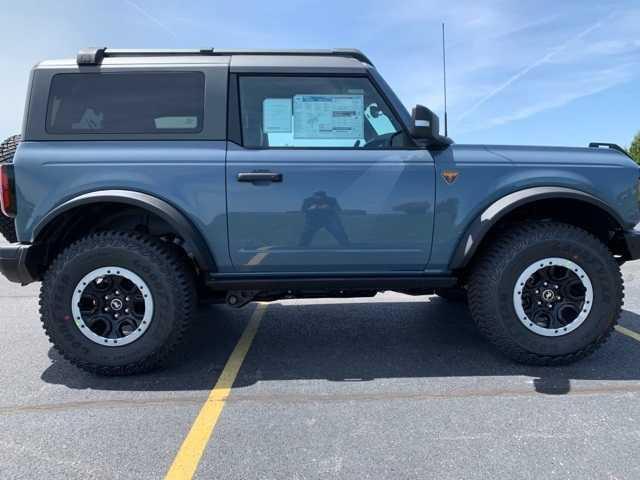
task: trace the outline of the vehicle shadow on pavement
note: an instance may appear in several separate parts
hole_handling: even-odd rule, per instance
[[[530,377],[537,392],[548,394],[565,394],[571,390],[571,380],[640,380],[640,343],[617,333],[594,355],[573,365],[561,367],[531,367],[517,364],[500,355],[478,333],[465,306],[449,303],[437,297],[412,301],[393,302],[357,300],[347,303],[299,303],[285,302],[269,304],[255,339],[233,387],[240,388],[271,380],[299,380],[318,379],[336,382],[350,382],[397,378],[480,377],[520,376]],[[252,307],[236,310],[221,306],[202,307],[184,354],[162,370],[143,375],[111,378],[95,376],[78,370],[63,359],[53,349],[49,352],[53,363],[42,374],[43,381],[76,389],[151,391],[186,391],[209,390],[215,383],[253,311]],[[640,316],[624,310],[621,324],[630,325],[639,321]]]

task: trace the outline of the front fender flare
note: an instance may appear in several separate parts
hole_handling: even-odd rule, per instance
[[[624,225],[624,222],[618,213],[613,210],[607,203],[592,195],[582,191],[565,187],[551,186],[529,188],[511,193],[495,201],[471,222],[458,244],[449,264],[451,270],[459,269],[465,267],[469,262],[484,238],[493,226],[508,213],[521,206],[535,201],[553,198],[576,199],[594,205],[607,213],[620,225]]]
[[[179,235],[193,247],[194,258],[201,269],[209,271],[216,271],[215,261],[202,234],[183,213],[169,203],[154,196],[140,192],[127,190],[101,190],[83,194],[66,201],[49,212],[35,227],[32,234],[31,242],[36,243],[40,235],[48,225],[62,214],[76,207],[103,202],[117,203],[139,207],[156,215],[172,226]]]

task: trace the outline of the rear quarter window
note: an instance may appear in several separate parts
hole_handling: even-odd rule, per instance
[[[46,131],[51,134],[151,134],[174,133],[200,133],[203,127],[205,78],[203,72],[142,72],[138,73],[103,73],[57,74],[52,79],[47,109]]]

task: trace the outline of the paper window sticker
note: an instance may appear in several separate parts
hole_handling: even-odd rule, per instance
[[[342,138],[357,139],[363,138],[364,132],[364,103],[362,95],[333,95],[307,94],[305,95],[295,95],[294,100],[294,138],[305,139],[338,139]]]
[[[263,102],[263,133],[288,133],[292,131],[292,102],[290,98],[266,98]]]

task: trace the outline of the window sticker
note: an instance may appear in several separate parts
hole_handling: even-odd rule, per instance
[[[155,129],[192,129],[197,128],[198,118],[195,116],[167,116],[165,117],[158,117],[154,119]]]
[[[363,95],[321,95],[306,94],[302,95],[295,95],[293,100],[294,118],[294,138],[303,139],[340,138],[359,139],[364,137],[364,100]]]
[[[263,133],[284,133],[291,132],[292,128],[292,102],[290,98],[265,98],[263,102]]]

